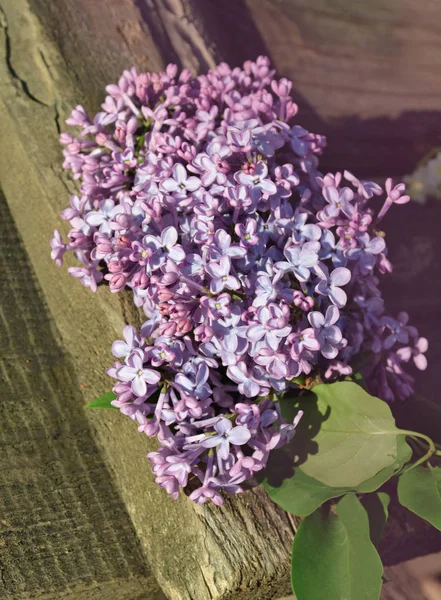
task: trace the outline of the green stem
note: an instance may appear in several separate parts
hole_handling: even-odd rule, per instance
[[[426,454],[414,463],[407,468],[401,471],[400,475],[412,470],[430,459],[434,454],[438,454],[434,443],[431,438],[430,438],[424,434],[417,432],[406,430],[401,430],[398,432],[402,435],[408,436],[413,438],[416,442],[418,438],[422,439],[429,445],[429,449]]]

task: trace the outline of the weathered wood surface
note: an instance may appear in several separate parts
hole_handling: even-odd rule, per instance
[[[62,348],[59,335],[48,311],[3,196],[0,190],[0,271],[2,278],[0,293],[0,423],[0,598],[10,599],[43,598],[61,599],[70,597],[101,600],[112,597],[129,600],[164,599],[153,576],[149,574],[133,527],[120,495],[116,491],[83,411],[81,391],[71,361]]]
[[[407,170],[413,155],[434,143],[437,133],[436,84],[428,66],[420,69],[404,43],[406,31],[415,37],[425,25],[410,0],[376,0],[376,21],[359,3],[309,1],[172,0],[1,0],[0,28],[0,181],[50,312],[88,400],[109,389],[105,368],[110,362],[110,343],[119,335],[126,318],[135,318],[130,296],[113,296],[103,287],[95,296],[50,262],[47,240],[60,223],[58,215],[74,187],[61,170],[61,152],[56,138],[70,109],[79,102],[96,112],[103,97],[103,86],[117,79],[122,70],[133,64],[153,71],[172,60],[198,71],[224,58],[235,64],[268,50],[282,74],[293,78],[301,94],[302,124],[330,135],[330,149],[324,162],[328,168],[347,167],[362,175],[383,175],[383,170]],[[152,446],[146,438],[137,434],[129,420],[98,412],[86,415],[93,426],[143,549],[165,594],[173,600],[241,599],[260,600],[280,597],[289,590],[288,569],[293,529],[292,519],[270,503],[260,489],[229,500],[224,508],[195,507],[184,497],[174,504],[154,485],[144,456]],[[398,561],[425,551],[424,545],[397,544]],[[431,39],[424,44],[425,60],[436,50],[435,19],[431,19]],[[422,119],[400,121],[401,111],[416,112],[422,109]],[[390,23],[400,12],[399,33]],[[421,91],[415,87],[415,76],[427,85]],[[441,545],[437,537],[426,551],[436,550]],[[426,1],[432,12],[436,10],[435,2]],[[396,41],[403,39],[398,52]]]

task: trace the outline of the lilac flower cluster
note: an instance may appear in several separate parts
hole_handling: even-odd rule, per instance
[[[148,316],[140,332],[128,325],[124,331],[125,340],[113,343],[116,361],[108,374],[116,380],[114,405],[138,423],[139,431],[158,438],[161,449],[148,455],[158,483],[175,499],[192,474],[194,502],[223,502],[219,491],[240,492],[241,484],[266,465],[269,452],[292,438],[297,422],[285,423],[277,401],[283,393],[295,393],[308,376],[328,381],[350,375],[359,356],[365,356],[367,384],[371,392],[390,402],[410,396],[414,380],[403,368],[412,360],[423,370],[427,343],[408,322],[405,312],[394,318],[385,315],[378,276],[390,272],[384,235],[378,228],[379,219],[394,205],[408,201],[403,185],[386,180],[385,191],[376,183],[359,180],[349,172],[322,175],[317,161],[326,139],[292,122],[298,110],[290,96],[291,82],[275,78],[267,59],[260,57],[239,69],[223,64],[198,78],[169,64],[165,72],[151,74],[125,70],[117,85],[107,86],[108,97],[92,121],[79,105],[66,123],[81,127],[80,138],[64,133],[60,139],[66,147],[64,165],[81,184],[81,196],[74,196],[61,217],[71,223],[66,244],[56,230],[52,243],[52,256],[59,266],[66,251],[73,251],[81,266],[69,268],[71,274],[93,290],[105,279],[113,293],[131,287],[136,305]],[[378,207],[376,197],[383,195],[384,202]]]

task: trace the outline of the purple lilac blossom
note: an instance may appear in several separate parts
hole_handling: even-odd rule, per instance
[[[329,382],[350,375],[357,355],[374,356],[364,375],[369,391],[389,402],[406,399],[413,392],[413,380],[406,370],[410,362],[424,370],[427,344],[402,312],[396,319],[386,314],[379,287],[379,276],[391,272],[384,235],[376,229],[376,222],[394,205],[408,201],[403,184],[386,180],[385,188],[344,171],[347,186],[342,186],[342,172],[321,174],[318,160],[327,140],[297,124],[297,106],[290,96],[291,82],[277,78],[265,56],[234,69],[223,63],[200,77],[170,65],[161,73],[140,73],[134,68],[124,71],[118,83],[110,85],[100,113],[91,119],[79,105],[66,122],[81,129],[78,137],[63,132],[64,165],[81,187],[61,216],[71,226],[65,243],[57,230],[51,242],[53,260],[61,266],[65,252],[72,252],[81,264],[68,271],[93,291],[106,280],[112,293],[131,288],[136,306],[142,307],[147,319],[139,332],[127,325],[123,341],[116,341],[112,348],[116,361],[107,373],[116,380],[114,405],[138,424],[138,431],[159,441],[159,450],[148,455],[157,483],[175,499],[192,474],[192,501],[222,503],[221,491],[235,493],[267,463],[269,452],[290,440],[301,415],[290,424],[283,419],[277,399],[282,394],[300,392],[293,379],[309,375]],[[383,196],[384,205],[376,215],[374,196]]]

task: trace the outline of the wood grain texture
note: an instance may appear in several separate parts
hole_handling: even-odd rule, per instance
[[[0,355],[0,574],[0,598],[19,599],[42,597],[50,590],[53,598],[68,597],[73,588],[77,597],[99,598],[98,591],[104,588],[118,590],[118,597],[127,600],[160,598],[158,585],[148,572],[132,525],[121,498],[116,491],[93,437],[82,407],[82,395],[70,361],[60,345],[60,340],[31,268],[3,196],[0,190],[0,272],[3,278],[0,293],[0,337],[2,341]]]
[[[306,14],[312,5],[295,1],[274,3],[234,0],[105,0],[1,0],[0,28],[0,180],[35,274],[88,401],[108,390],[109,382],[104,370],[111,361],[110,344],[120,333],[125,321],[136,317],[129,294],[112,295],[103,287],[95,296],[50,262],[47,240],[55,227],[60,227],[59,211],[65,207],[72,183],[61,170],[61,152],[56,138],[71,107],[80,102],[94,112],[98,110],[105,84],[117,80],[121,71],[133,64],[153,71],[172,60],[198,70],[224,59],[236,63],[269,49],[282,74],[291,76],[298,45],[292,43],[296,12]],[[183,495],[175,504],[154,484],[144,455],[154,446],[143,436],[137,435],[133,424],[119,415],[97,412],[87,415],[129,513],[143,549],[164,592],[172,600],[271,600],[289,591],[288,574],[293,528],[292,519],[269,502],[260,488],[228,500],[223,508],[193,506]],[[362,173],[381,174],[385,158],[384,141],[388,138],[387,153],[395,156],[394,145],[380,123],[391,118],[386,112],[364,113],[355,117],[354,100],[346,102],[342,93],[329,109],[314,107],[318,100],[299,100],[309,127],[317,131],[330,131],[340,141],[331,160]],[[311,29],[309,40],[319,37],[323,20],[305,19],[300,31]],[[400,542],[400,560],[422,550]],[[322,51],[324,58],[339,51],[339,35]],[[334,27],[353,27],[351,20],[334,17]],[[397,138],[401,146],[411,138],[409,131]],[[366,143],[369,149],[366,162],[359,160]],[[305,51],[303,73],[307,71],[307,58],[316,56]],[[407,531],[406,526],[395,533],[399,541]],[[326,108],[329,93],[319,97]],[[314,37],[312,23],[320,24]],[[378,118],[379,129],[372,126]]]
[[[251,15],[278,69],[293,81],[296,92],[300,95],[301,117],[305,127],[318,128],[327,135],[329,144],[323,163],[331,170],[343,168],[354,169],[361,175],[388,176],[410,172],[421,155],[441,142],[441,82],[439,78],[441,63],[441,6],[437,0],[426,0],[422,3],[405,0],[371,0],[367,2],[349,2],[345,0],[245,0]]]

